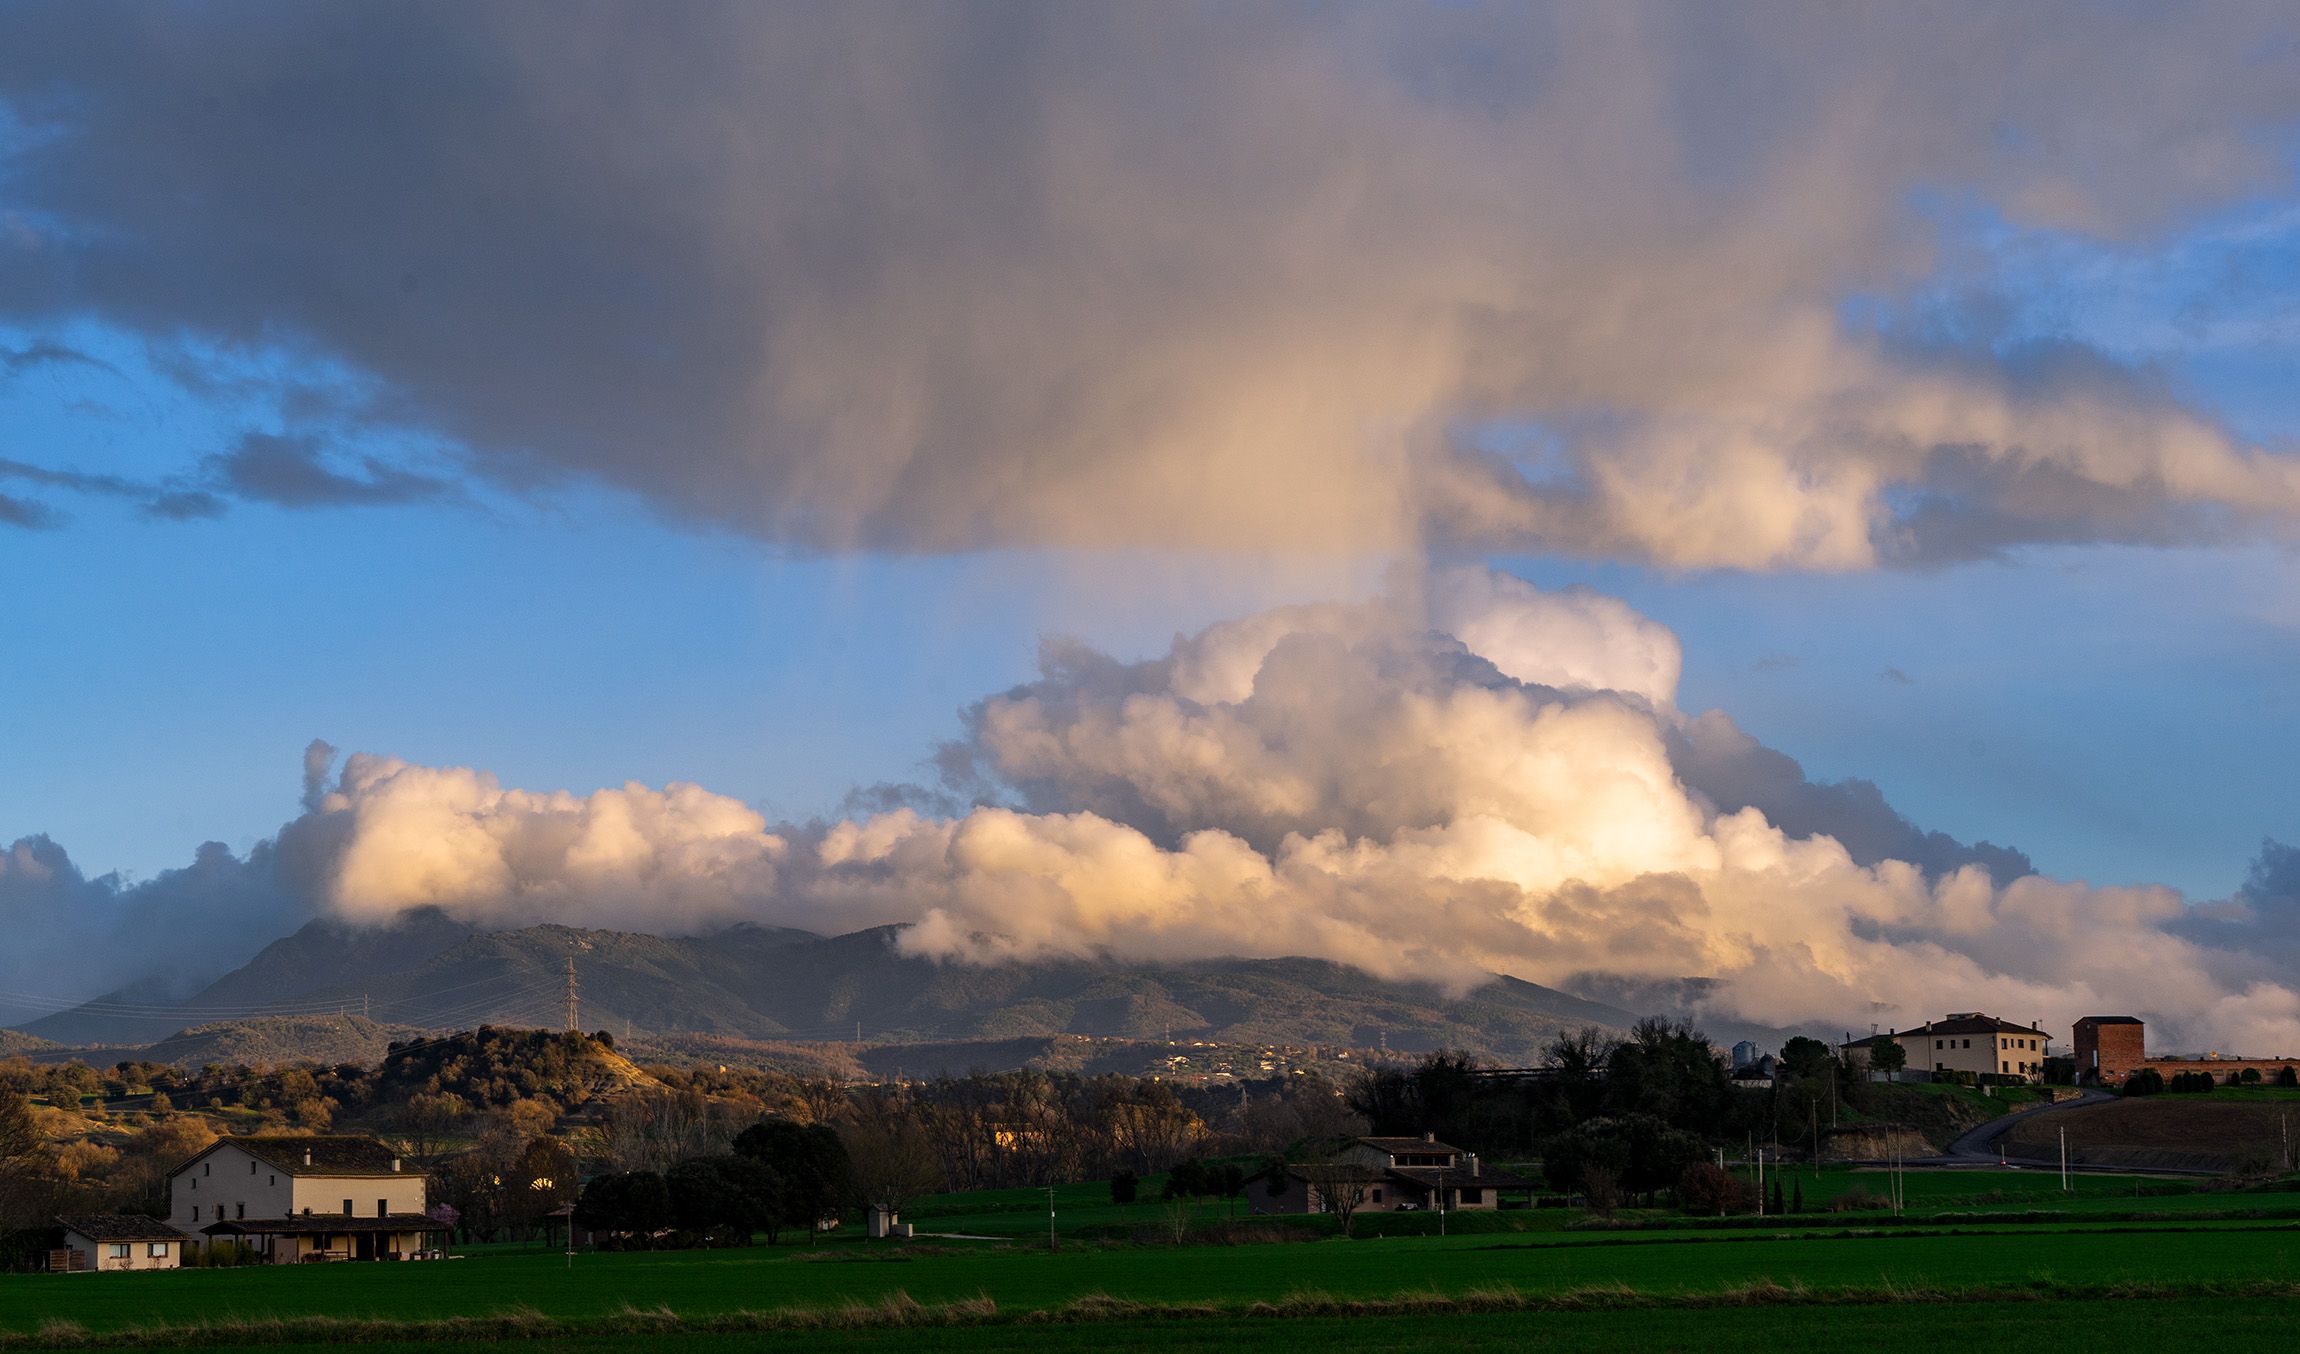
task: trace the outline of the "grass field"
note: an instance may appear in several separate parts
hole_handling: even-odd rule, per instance
[[[2158,1285],[2192,1297],[2229,1285],[2280,1285],[2300,1296],[2300,1193],[2201,1193],[2180,1182],[2081,1176],[2073,1199],[2040,1172],[1989,1171],[1910,1173],[1911,1218],[1894,1223],[1863,1213],[1717,1226],[1654,1214],[1636,1231],[1589,1230],[1575,1209],[1457,1216],[1477,1233],[1233,1245],[1127,1245],[1070,1238],[1059,1252],[1044,1246],[1045,1191],[1003,1191],[927,1200],[908,1214],[923,1232],[948,1231],[1011,1241],[868,1243],[849,1235],[814,1246],[565,1256],[525,1247],[479,1248],[463,1259],[431,1264],[270,1268],[70,1277],[0,1275],[0,1342],[19,1350],[43,1328],[100,1342],[146,1328],[202,1322],[476,1320],[517,1312],[557,1326],[550,1348],[674,1346],[696,1354],[792,1343],[792,1332],[661,1330],[641,1340],[590,1334],[587,1327],[645,1311],[703,1323],[885,1303],[980,1304],[994,1325],[870,1331],[808,1330],[808,1348],[1013,1348],[1151,1348],[1224,1339],[1228,1323],[1262,1321],[1258,1344],[1412,1348],[1433,1321],[1448,1345],[1497,1345],[1508,1325],[1473,1312],[1356,1316],[1313,1338],[1322,1315],[1244,1316],[1248,1308],[1320,1294],[1341,1302],[1478,1301],[1495,1293],[1538,1306],[1604,1300],[1707,1304],[1699,1310],[1517,1311],[1508,1320],[1556,1330],[1559,1348],[1799,1348],[1806,1334],[1883,1323],[1904,1348],[1941,1320],[1971,1321],[1975,1298],[2048,1349],[2117,1293]],[[1111,1205],[1103,1185],[1058,1188],[1057,1225],[1090,1233],[1155,1222],[1160,1204]],[[2214,1340],[2241,1349],[2256,1333],[2240,1302],[2209,1301]],[[1857,1183],[1881,1189],[1881,1174],[1834,1170],[1808,1186],[1808,1199]],[[1800,1307],[1805,1298],[1852,1295],[1867,1305],[1914,1294],[1950,1305]],[[1188,1317],[1115,1315],[1094,1306],[1106,1300],[1196,1308]],[[1763,1319],[1729,1305],[1750,1290],[1796,1295]],[[2118,1331],[2155,1319],[2156,1303],[2119,1302]],[[1194,1206],[1201,1220],[1220,1221],[1227,1206],[1212,1200]],[[298,1333],[269,1331],[265,1348],[294,1348]],[[391,1330],[345,1336],[388,1349]],[[2264,1209],[2269,1221],[2197,1216]],[[424,1345],[454,1345],[466,1331],[438,1331]],[[210,1332],[203,1347],[231,1347],[230,1333]],[[1432,1217],[1384,1219],[1424,1227]],[[1074,1324],[1082,1305],[1099,1319]]]
[[[1735,1232],[1407,1239],[1242,1246],[922,1249],[914,1246],[792,1248],[584,1255],[573,1261],[535,1251],[505,1251],[436,1264],[241,1269],[67,1278],[32,1276],[0,1278],[0,1331],[25,1333],[58,1318],[99,1330],[200,1318],[321,1316],[370,1319],[487,1315],[517,1304],[557,1318],[602,1318],[626,1309],[664,1307],[686,1316],[880,1300],[899,1292],[926,1304],[989,1297],[1001,1311],[1050,1310],[1098,1293],[1147,1302],[1246,1304],[1311,1289],[1345,1298],[1382,1298],[1409,1291],[1459,1295],[1493,1287],[1546,1295],[1611,1284],[1654,1295],[1701,1294],[1759,1281],[1816,1288],[1895,1286],[1952,1290],[1979,1285],[2300,1281],[2300,1223],[2185,1228],[2169,1222],[2147,1230],[1833,1231],[1794,1235]]]

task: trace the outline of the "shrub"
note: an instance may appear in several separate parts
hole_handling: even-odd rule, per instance
[[[2145,1068],[2130,1074],[2123,1087],[2123,1093],[2127,1096],[2143,1096],[2161,1093],[2166,1089],[2165,1081],[2160,1072],[2152,1068]]]
[[[1755,1207],[1754,1188],[1709,1161],[1688,1165],[1680,1175],[1675,1188],[1680,1206],[1687,1212],[1698,1215],[1737,1214],[1753,1212]]]
[[[2240,1081],[2242,1085],[2258,1085],[2262,1083],[2263,1077],[2258,1068],[2246,1068],[2241,1072]]]
[[[2212,1092],[2217,1083],[2212,1073],[2200,1070],[2179,1072],[2165,1086],[2169,1092],[2176,1094],[2200,1094]]]
[[[1890,1204],[1885,1197],[1873,1194],[1864,1187],[1856,1185],[1833,1198],[1826,1205],[1827,1210],[1833,1213],[1886,1209]]]
[[[2289,1088],[2300,1088],[2300,1070],[2291,1065],[2287,1065],[2280,1069],[2277,1075],[2275,1084],[2280,1087]]]
[[[1110,1182],[1110,1194],[1113,1203],[1119,1205],[1129,1205],[1137,1200],[1139,1188],[1138,1176],[1132,1170],[1121,1170],[1114,1175]]]

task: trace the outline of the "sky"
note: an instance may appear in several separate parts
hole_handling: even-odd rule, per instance
[[[2300,903],[2300,700],[2300,186],[2300,24],[2279,7],[1837,7],[552,6],[11,6],[0,29],[0,844],[0,912],[28,937],[0,990],[63,1000],[127,981],[188,988],[301,920],[443,903],[478,916],[693,928],[745,917],[836,926],[900,920],[934,954],[1315,952],[1421,977],[1476,965],[1559,983],[1722,975],[1734,1013],[1788,1022],[1971,1005],[1886,978],[1892,958],[1956,965],[2005,1001],[2142,1008],[2198,1039],[2300,1042],[2300,1003],[2260,967]],[[2088,917],[2128,948],[2182,947],[2194,981],[2045,955],[2041,934]],[[1811,897],[1809,954],[1734,910],[1766,890]],[[1350,740],[1383,728],[1454,752],[1361,762]],[[1368,919],[1379,897],[1462,939],[1424,944]],[[1632,954],[1644,906],[1670,909],[1693,939]],[[1240,652],[1269,667],[1271,693],[1190,674]],[[1739,737],[1795,760],[1794,784],[1719,750]],[[1452,720],[1525,757],[1493,782]],[[1282,900],[1291,929],[1250,925],[1232,895]],[[1977,872],[1991,925],[1964,916],[1959,872]],[[1527,789],[1554,755],[1575,771],[1555,794]],[[1549,711],[1600,725],[1553,743]],[[1561,921],[1572,889],[1610,900]]]

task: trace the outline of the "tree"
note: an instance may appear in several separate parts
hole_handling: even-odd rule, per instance
[[[1139,1179],[1132,1170],[1120,1170],[1113,1175],[1110,1182],[1110,1192],[1113,1203],[1121,1206],[1130,1205],[1137,1200],[1139,1188]]]
[[[1331,1160],[1298,1168],[1299,1172],[1315,1195],[1317,1204],[1323,1210],[1337,1216],[1344,1239],[1352,1237],[1355,1212],[1367,1201],[1375,1174],[1363,1165],[1348,1161]]]
[[[1780,1066],[1791,1076],[1800,1080],[1812,1080],[1827,1076],[1832,1055],[1828,1045],[1819,1040],[1804,1036],[1794,1036],[1783,1045],[1780,1056]]]
[[[943,1185],[942,1170],[924,1133],[900,1106],[875,1099],[863,1102],[859,1108],[864,1117],[837,1130],[848,1159],[853,1201],[859,1206],[896,1212],[919,1196],[933,1192]]]
[[[2284,1088],[2300,1087],[2300,1070],[2289,1064],[2278,1070],[2275,1085]]]
[[[651,1239],[653,1235],[674,1225],[676,1219],[668,1186],[661,1175],[642,1171],[598,1176],[585,1186],[575,1208],[574,1219],[579,1225],[594,1232]]]
[[[27,1097],[17,1091],[0,1086],[0,1230],[30,1224],[40,1206],[39,1173],[35,1168],[47,1141],[34,1116]]]
[[[782,1181],[783,1220],[790,1225],[807,1228],[810,1244],[821,1220],[835,1216],[841,1204],[853,1196],[852,1162],[837,1132],[822,1124],[803,1125],[786,1119],[767,1119],[744,1130],[733,1142],[734,1152],[770,1166]]]
[[[1899,1041],[1888,1036],[1879,1036],[1870,1042],[1870,1064],[1875,1070],[1886,1073],[1889,1079],[1896,1080],[1907,1064],[1907,1051]]]

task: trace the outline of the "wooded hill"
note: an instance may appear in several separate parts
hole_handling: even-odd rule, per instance
[[[125,1018],[93,1006],[27,1024],[32,1034],[75,1045],[144,1046],[197,1023],[200,1010],[294,1007],[299,1016],[329,1002],[398,1027],[440,1029],[487,1023],[552,1026],[564,1023],[566,965],[576,965],[583,1027],[655,1035],[695,1034],[759,1041],[897,1043],[1030,1039],[1058,1035],[1424,1050],[1459,1047],[1502,1062],[1527,1060],[1557,1029],[1587,1025],[1624,1029],[1634,1021],[1626,1011],[1511,978],[1493,978],[1457,996],[1433,984],[1386,981],[1341,965],[1308,959],[1225,959],[1161,965],[1085,959],[973,966],[905,956],[890,926],[834,937],[746,925],[694,938],[545,926],[485,933],[429,911],[379,931],[315,921],[184,1002],[180,1012]]]

